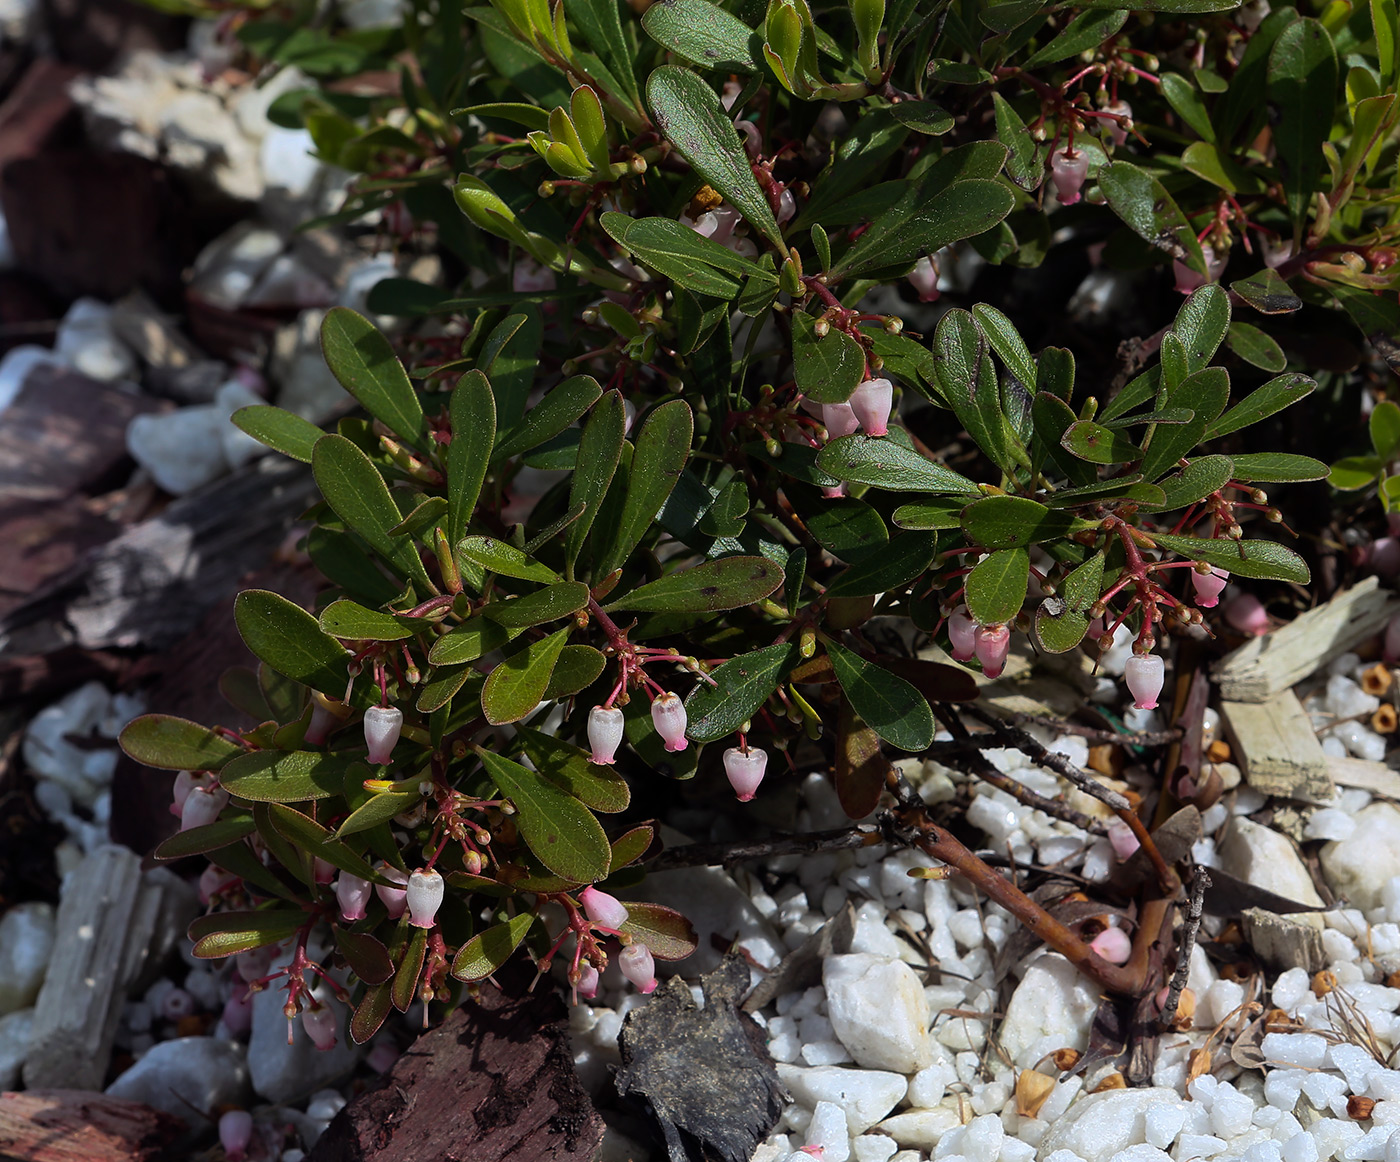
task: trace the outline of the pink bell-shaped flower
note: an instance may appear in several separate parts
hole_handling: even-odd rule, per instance
[[[1009,653],[1010,637],[1010,627],[1003,624],[977,627],[975,652],[986,676],[992,679],[999,677],[1003,670]]]
[[[207,906],[214,895],[226,885],[234,882],[235,878],[228,872],[211,863],[201,874],[198,884],[198,893],[201,904]]]
[[[1120,820],[1115,820],[1107,826],[1106,835],[1117,859],[1121,862],[1131,857],[1140,848],[1140,841],[1129,826]]]
[[[220,1117],[218,1124],[218,1131],[220,1143],[229,1162],[240,1162],[247,1157],[247,1149],[252,1138],[253,1122],[251,1114],[243,1110],[229,1110]]]
[[[236,954],[235,959],[235,968],[238,975],[244,982],[252,983],[262,980],[268,973],[277,952],[277,945],[265,945]]]
[[[336,703],[317,692],[312,693],[312,715],[304,736],[304,742],[313,745],[321,745],[326,741],[330,733],[349,713],[349,708],[340,703]]]
[[[937,265],[931,256],[926,255],[919,259],[907,277],[911,286],[918,295],[921,302],[931,302],[937,300],[939,293],[938,283],[940,275]]]
[[[1116,120],[1104,119],[1103,124],[1107,126],[1110,138],[1115,146],[1123,146],[1126,142],[1130,129]],[[1117,100],[1105,106],[1104,112],[1118,115],[1131,119],[1132,115],[1132,108],[1125,100]]]
[[[377,869],[383,877],[402,887],[392,887],[376,884],[374,889],[386,909],[390,918],[396,919],[403,915],[407,905],[407,887],[409,880],[407,874],[387,865],[382,865]]]
[[[1090,942],[1090,948],[1102,958],[1112,964],[1125,964],[1132,955],[1132,942],[1128,934],[1122,929],[1115,927],[1107,927]]]
[[[327,1051],[333,1048],[337,1042],[336,1031],[337,1022],[334,1012],[329,1005],[312,1000],[301,1013],[302,1026],[319,1051]]]
[[[723,761],[727,777],[741,802],[748,802],[752,800],[765,775],[768,756],[763,749],[752,747],[744,749],[730,747],[723,753]]]
[[[250,1033],[252,1020],[252,994],[245,988],[236,985],[225,1002],[220,1019],[228,1033],[235,1037],[243,1037]]]
[[[583,964],[580,970],[578,982],[575,987],[578,996],[583,999],[590,1000],[596,998],[600,984],[600,977],[597,969],[591,964]]]
[[[822,405],[821,417],[830,439],[834,440],[853,433],[859,429],[860,424],[850,402]]]
[[[1227,263],[1229,254],[1228,247],[1223,256],[1219,256],[1212,244],[1202,243],[1202,251],[1208,273],[1204,278],[1193,269],[1178,259],[1173,261],[1173,271],[1176,288],[1180,294],[1188,294],[1208,282],[1217,282]]]
[[[971,618],[965,605],[959,605],[948,618],[948,632],[954,660],[961,662],[970,661],[976,654],[977,627]]]
[[[358,921],[366,916],[372,886],[369,881],[342,870],[336,880],[335,892],[343,920],[350,922]]]
[[[587,733],[591,749],[590,761],[599,765],[610,765],[615,762],[616,752],[624,736],[624,715],[620,709],[613,707],[595,706],[590,710],[587,725]]]
[[[315,856],[313,860],[314,876],[314,882],[319,885],[326,885],[332,883],[336,876],[336,869],[334,865],[325,860]]]
[[[1383,647],[1383,656],[1386,663],[1392,665],[1400,660],[1400,614],[1396,614],[1388,623],[1385,631]]]
[[[779,204],[775,215],[777,223],[780,227],[794,218],[797,212],[795,197],[790,188],[784,188],[779,197]]]
[[[1223,607],[1222,611],[1226,621],[1238,632],[1252,636],[1261,636],[1269,631],[1269,622],[1266,610],[1257,597],[1249,593],[1239,593]]]
[[[864,380],[855,390],[847,401],[862,429],[871,437],[886,436],[893,402],[893,383],[885,377]]]
[[[171,813],[178,818],[182,815],[184,805],[194,787],[209,787],[212,782],[212,776],[207,772],[194,772],[182,770],[177,773],[173,782]]]
[[[1087,177],[1088,158],[1084,151],[1073,151],[1070,147],[1066,146],[1055,151],[1051,157],[1051,176],[1057,198],[1061,205],[1067,206],[1077,203],[1081,197],[1080,191]]]
[[[445,883],[442,876],[434,869],[419,869],[412,872],[408,880],[406,900],[411,925],[419,928],[430,929],[434,926],[436,915],[443,901],[445,890]]]
[[[589,920],[593,923],[615,931],[621,929],[628,919],[628,910],[617,898],[590,885],[580,893],[580,901]]]
[[[822,489],[822,496],[826,499],[839,499],[845,497],[847,494],[845,482],[840,482],[833,486],[827,486]]]
[[[182,831],[216,822],[220,813],[229,800],[229,792],[217,787],[199,786],[192,788],[182,807],[180,830]]]
[[[685,735],[687,723],[687,714],[685,706],[679,696],[672,692],[665,692],[652,701],[651,714],[654,726],[664,741],[666,751],[671,752],[679,752],[686,749],[687,741]]]
[[[363,725],[368,750],[367,761],[373,765],[386,765],[390,763],[393,750],[399,739],[403,723],[403,711],[393,707],[371,707],[365,711]]]
[[[1207,574],[1192,570],[1191,577],[1197,605],[1203,608],[1213,608],[1218,604],[1220,596],[1228,583],[1229,573],[1218,567],[1212,567]]]
[[[1135,654],[1126,661],[1124,674],[1127,686],[1134,699],[1135,709],[1145,710],[1156,709],[1164,678],[1164,661],[1160,655],[1150,654],[1143,655]]]
[[[649,948],[643,944],[633,942],[623,948],[618,957],[619,968],[626,979],[631,982],[642,994],[650,994],[657,986],[654,958]]]

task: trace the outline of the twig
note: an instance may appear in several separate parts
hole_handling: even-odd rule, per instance
[[[796,835],[780,835],[757,840],[732,842],[694,843],[664,850],[646,865],[649,872],[704,866],[728,866],[751,860],[795,854],[808,854],[855,849],[887,842],[884,828],[866,826]]]
[[[1086,726],[1051,717],[1020,712],[1009,712],[1009,719],[1018,726],[1039,726],[1065,734],[1072,734],[1095,743],[1115,743],[1132,746],[1145,746],[1166,744],[1181,739],[1181,730],[1119,732]]]
[[[1168,993],[1159,1018],[1159,1024],[1164,1029],[1173,1028],[1179,999],[1190,973],[1190,962],[1197,934],[1201,923],[1205,890],[1211,885],[1211,880],[1204,865],[1196,865],[1193,874],[1189,911],[1184,921],[1178,945],[1176,966],[1168,987]]]

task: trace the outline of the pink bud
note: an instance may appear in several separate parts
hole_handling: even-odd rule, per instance
[[[212,776],[205,772],[194,772],[182,770],[176,774],[173,784],[171,812],[179,819],[191,791],[196,787],[206,787],[212,784]]]
[[[1396,614],[1387,625],[1384,637],[1383,654],[1386,664],[1393,664],[1400,660],[1400,614]]]
[[[779,205],[775,216],[777,223],[781,226],[795,217],[797,210],[795,198],[791,190],[784,188],[779,197]]]
[[[390,763],[393,750],[400,737],[403,721],[403,711],[392,707],[371,707],[365,711],[363,725],[368,751],[367,760],[374,765],[386,765]]]
[[[909,283],[918,295],[921,302],[933,302],[939,297],[938,283],[939,279],[939,271],[937,265],[931,256],[925,256],[920,258],[908,276]]]
[[[319,885],[328,885],[335,879],[336,869],[334,865],[325,860],[318,857],[313,857],[314,882]]]
[[[1228,248],[1223,257],[1219,257],[1213,247],[1208,243],[1203,243],[1202,248],[1208,274],[1204,277],[1180,260],[1173,260],[1173,270],[1176,287],[1179,293],[1188,294],[1208,282],[1217,281],[1223,272],[1228,259]]]
[[[1087,177],[1088,157],[1082,150],[1075,153],[1066,145],[1051,155],[1051,175],[1057,198],[1061,204],[1067,206],[1077,203],[1081,196],[1080,191]]]
[[[687,741],[685,735],[687,723],[687,713],[683,702],[674,692],[665,692],[656,698],[651,704],[651,714],[654,726],[665,742],[665,749],[669,752],[679,752],[686,749]]]
[[[641,993],[648,994],[655,990],[657,983],[653,955],[646,945],[638,943],[632,943],[622,949],[618,957],[619,968],[626,979],[632,983]]]
[[[767,759],[767,753],[761,748],[742,749],[733,746],[724,752],[723,759],[726,774],[741,803],[752,800],[765,775]]]
[[[976,654],[977,627],[970,616],[965,605],[959,605],[948,618],[948,632],[954,660],[965,662],[971,660]]]
[[[201,874],[198,884],[198,891],[201,904],[208,905],[210,899],[226,885],[232,882],[235,877],[223,869],[211,864]]]
[[[252,996],[244,987],[236,986],[226,1001],[220,1018],[228,1032],[236,1038],[246,1035],[251,1031],[252,1015]]]
[[[1268,632],[1269,626],[1268,615],[1258,598],[1249,593],[1239,593],[1222,608],[1225,619],[1236,631],[1252,636],[1260,636]]]
[[[1086,636],[1092,640],[1096,641],[1106,632],[1106,626],[1104,618],[1100,617],[1095,617],[1090,620],[1086,632]]]
[[[1129,130],[1117,121],[1104,119],[1104,123],[1108,128],[1110,138],[1115,146],[1123,146],[1126,142]],[[1119,100],[1111,103],[1104,108],[1105,112],[1119,115],[1131,119],[1132,115],[1132,107],[1125,101]]]
[[[1228,583],[1229,573],[1218,567],[1212,567],[1209,573],[1204,574],[1193,570],[1191,576],[1197,605],[1203,608],[1213,608],[1218,604],[1219,598]]]
[[[1124,930],[1114,927],[1107,927],[1090,942],[1091,949],[1110,964],[1125,964],[1130,957],[1132,952],[1131,939]]]
[[[847,402],[863,430],[870,436],[877,437],[886,435],[893,401],[893,383],[884,377],[864,380],[855,390]]]
[[[607,929],[618,930],[628,921],[628,910],[620,901],[611,895],[591,886],[584,889],[580,894],[580,901],[590,921]]]
[[[367,913],[367,906],[371,892],[371,884],[363,878],[341,871],[336,881],[335,892],[343,920],[347,922],[354,922],[364,918]]]
[[[375,885],[375,892],[385,906],[390,918],[397,919],[403,914],[407,905],[407,885],[410,878],[404,873],[387,865],[382,865],[377,869],[382,876],[404,887],[389,887],[382,885]]]
[[[1368,564],[1372,571],[1383,580],[1392,581],[1400,574],[1400,539],[1388,536],[1377,539],[1371,544],[1368,554]]]
[[[339,721],[338,717],[318,700],[313,702],[312,716],[304,735],[304,742],[311,745],[320,745],[325,742],[330,732]]]
[[[600,765],[610,765],[615,762],[616,751],[624,736],[624,716],[622,710],[612,707],[595,706],[589,712],[587,732],[592,751],[591,762]]]
[[[1143,655],[1135,654],[1126,661],[1124,674],[1127,686],[1135,701],[1135,709],[1146,710],[1156,709],[1164,678],[1164,662],[1161,656],[1153,654]]]
[[[833,404],[822,405],[821,416],[824,425],[827,429],[829,438],[833,440],[856,432],[860,425],[850,402]]]
[[[600,981],[598,970],[592,964],[586,964],[581,967],[576,990],[579,997],[586,1000],[594,999],[598,993]]]
[[[414,871],[409,877],[406,895],[406,900],[412,926],[428,929],[432,928],[445,894],[445,883],[441,875],[434,869],[420,869]]]
[[[827,499],[839,499],[845,497],[847,494],[845,482],[841,482],[833,486],[827,486],[823,488],[822,493],[823,497]]]
[[[251,1140],[253,1125],[252,1115],[245,1110],[230,1110],[221,1116],[218,1123],[219,1140],[229,1162],[241,1162],[247,1155],[247,1148]]]
[[[240,953],[235,956],[235,967],[240,978],[245,982],[252,983],[259,981],[267,975],[277,951],[277,945],[266,945]]]
[[[181,813],[180,831],[213,823],[229,800],[229,793],[221,788],[197,786],[192,789],[185,801]]]
[[[1120,820],[1116,820],[1107,825],[1107,837],[1118,861],[1124,861],[1131,857],[1139,848],[1140,842],[1129,826]]]
[[[1003,625],[982,626],[977,628],[975,651],[977,659],[981,662],[984,674],[993,680],[1001,675],[1009,652],[1010,636],[1010,627]]]
[[[337,1021],[334,1012],[329,1006],[313,1000],[301,1013],[302,1026],[319,1051],[327,1051],[333,1048],[337,1042],[336,1033]]]

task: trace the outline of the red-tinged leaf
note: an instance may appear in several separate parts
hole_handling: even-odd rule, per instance
[[[392,1003],[399,1012],[406,1012],[417,995],[417,986],[425,958],[428,930],[420,928],[413,928],[409,942],[395,973],[391,988]]]
[[[291,937],[308,922],[304,911],[278,908],[265,910],[218,913],[199,917],[190,924],[187,935],[194,943],[194,956],[207,959],[220,959],[245,951],[278,943]]]
[[[378,939],[366,932],[353,932],[337,925],[334,930],[337,949],[358,977],[368,985],[379,985],[389,980],[394,974],[394,968],[387,949]]]
[[[221,849],[242,839],[257,829],[252,816],[242,815],[181,831],[167,838],[153,851],[154,858],[161,860],[176,860],[193,855],[204,854]]]
[[[243,750],[238,744],[208,728],[182,718],[167,715],[149,714],[135,719],[122,730],[119,741],[124,751],[136,761],[159,769],[182,770],[217,770]]]
[[[662,905],[644,901],[627,901],[628,919],[619,930],[650,949],[655,959],[665,961],[682,960],[698,947],[698,938],[689,920],[680,913]]]
[[[876,809],[890,764],[881,751],[879,736],[857,716],[844,699],[841,708],[836,749],[835,786],[842,808],[851,819],[862,819]]]
[[[350,1023],[350,1037],[355,1044],[362,1045],[369,1041],[379,1030],[392,1007],[391,990],[389,983],[382,983],[369,989],[357,1007]]]
[[[649,824],[643,824],[629,830],[612,842],[611,872],[615,872],[643,858],[651,847],[655,840],[655,829]]]
[[[536,918],[531,914],[525,913],[486,929],[474,936],[462,946],[454,960],[451,971],[453,976],[462,981],[475,981],[485,979],[504,965],[524,938]]]

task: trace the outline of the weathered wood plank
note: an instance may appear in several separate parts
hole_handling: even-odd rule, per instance
[[[1334,796],[1335,789],[1328,771],[1328,761],[1315,734],[1309,718],[1292,689],[1286,689],[1264,702],[1221,700],[1219,711],[1236,760],[1247,783],[1261,793],[1308,801],[1328,801]]]
[[[1261,908],[1245,909],[1241,916],[1245,938],[1254,951],[1265,964],[1282,969],[1301,968],[1312,974],[1326,967],[1327,961],[1322,944],[1320,928],[1296,918],[1281,916]]]
[[[17,1158],[29,1162],[151,1162],[167,1156],[165,1150],[184,1129],[178,1120],[147,1105],[81,1090],[59,1089],[34,1089],[0,1094],[0,1156]]]
[[[1348,757],[1328,756],[1327,761],[1329,775],[1337,786],[1362,789],[1393,799],[1400,800],[1400,772],[1383,763]]]

